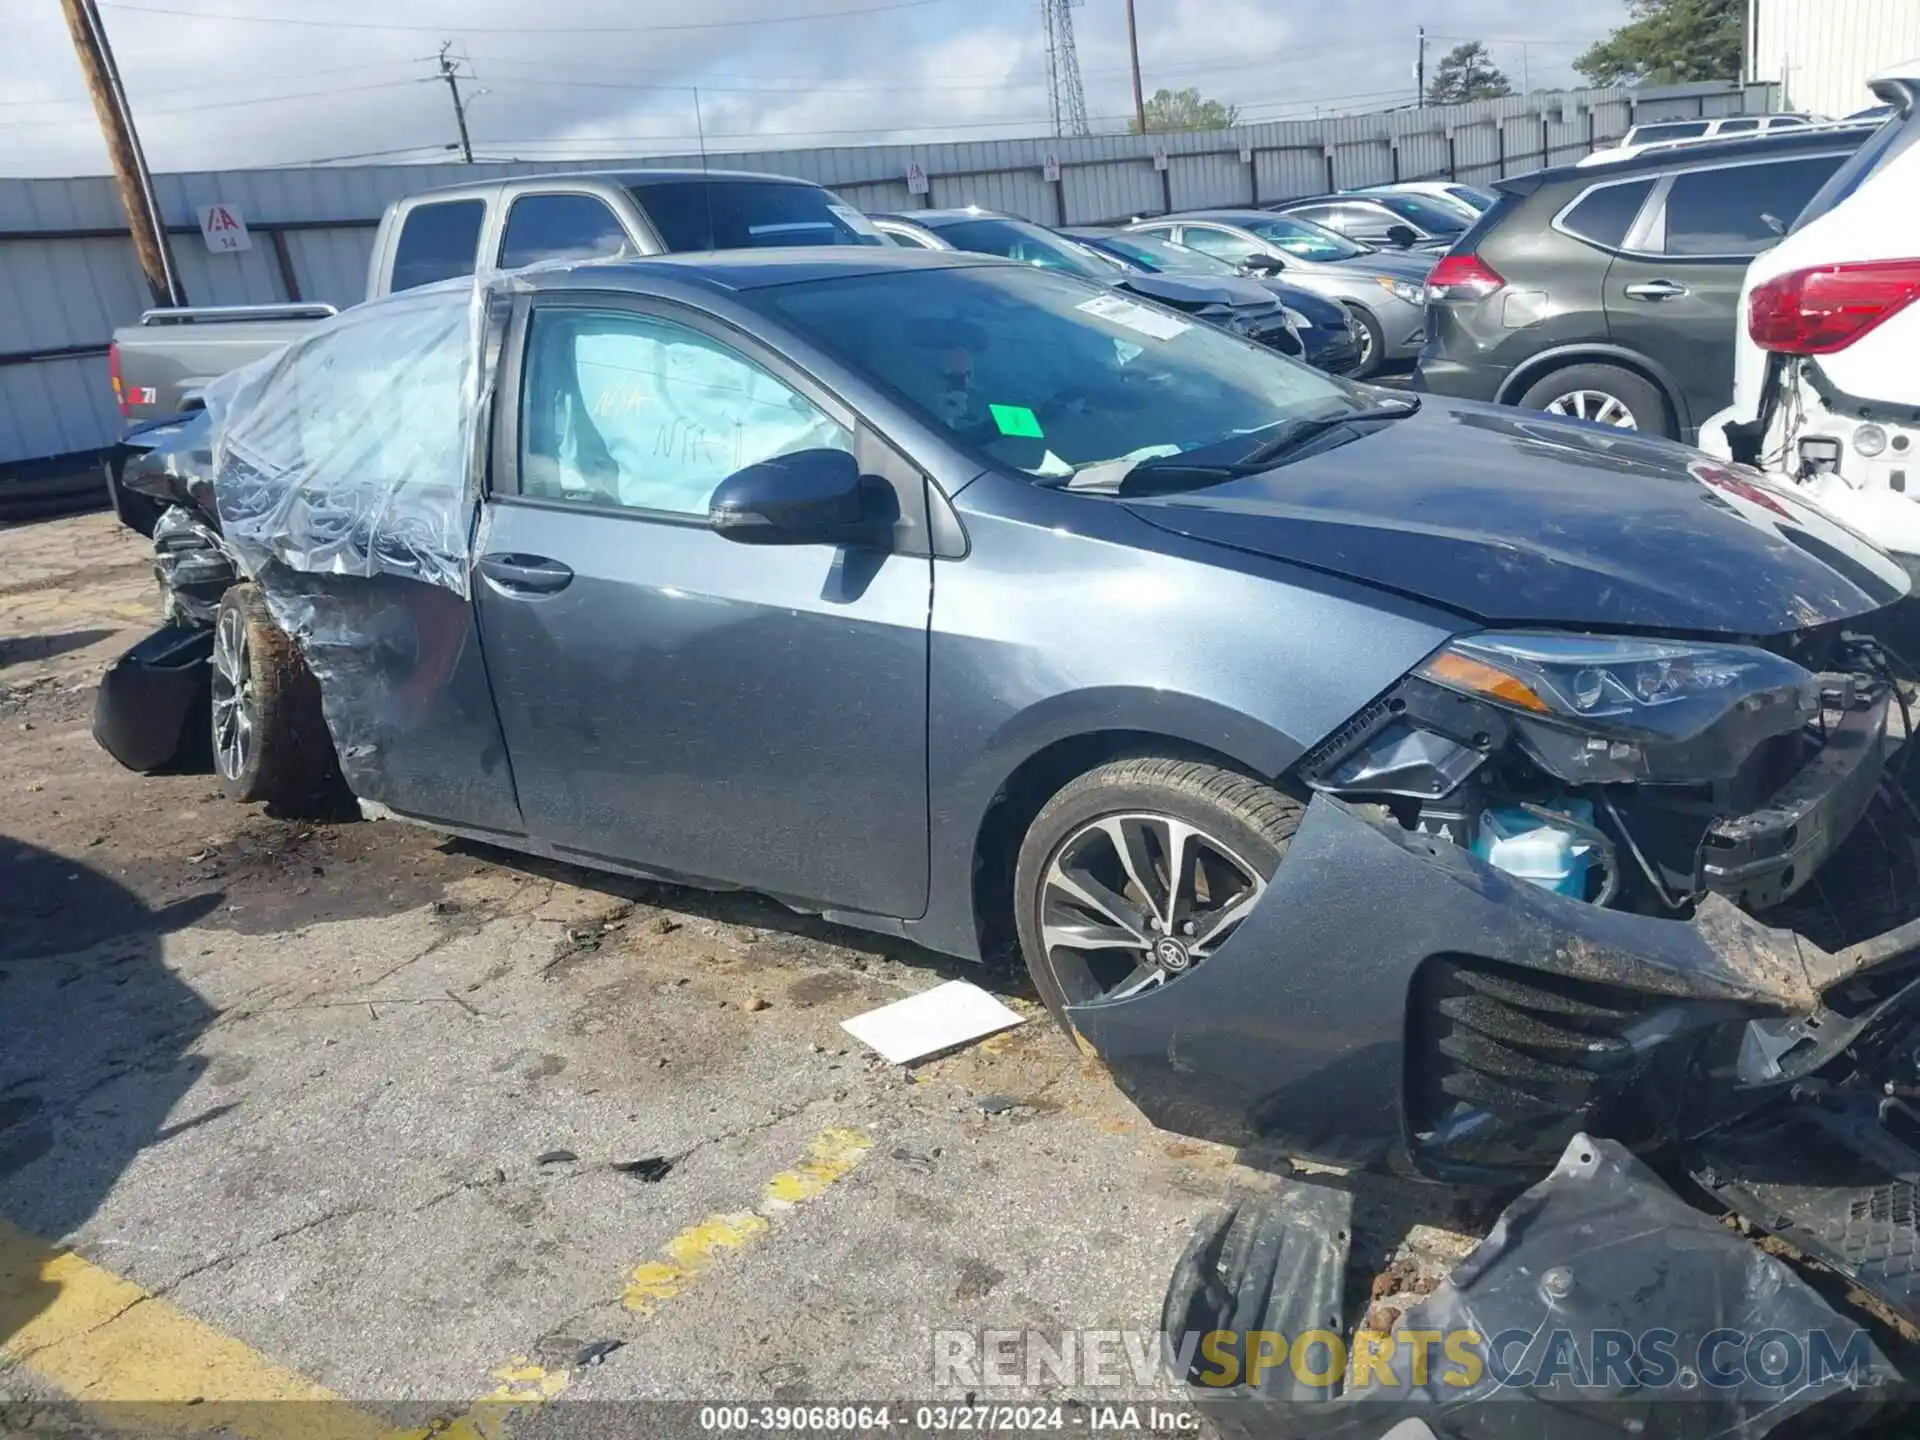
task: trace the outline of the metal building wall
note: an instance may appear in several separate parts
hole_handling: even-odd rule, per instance
[[[1865,82],[1875,72],[1920,56],[1920,0],[1751,0],[1754,19],[1750,67],[1753,80],[1781,84],[1784,107],[1841,117],[1876,103]]]
[[[1581,91],[1318,120],[1266,123],[1227,131],[753,152],[712,157],[716,165],[800,176],[834,187],[852,204],[875,211],[976,203],[1053,224],[1115,221],[1182,208],[1243,204],[1391,180],[1448,176],[1478,182],[1575,159],[1642,119],[1770,109],[1770,88],[1700,85],[1637,91]],[[0,180],[0,464],[91,452],[111,443],[121,427],[107,380],[105,350],[114,326],[134,322],[147,302],[113,184],[106,176],[74,179]],[[154,181],[191,302],[199,305],[311,300],[346,306],[362,299],[374,226],[389,201],[433,186],[508,174],[700,164],[699,156],[553,163],[331,167],[160,175]],[[198,234],[197,208],[216,201],[238,207],[252,232],[251,251],[209,255]],[[905,177],[914,163],[929,175],[929,195],[910,195]],[[1061,162],[1059,182],[1044,179],[1043,164],[1050,154]],[[1161,145],[1168,155],[1165,171],[1154,162]]]

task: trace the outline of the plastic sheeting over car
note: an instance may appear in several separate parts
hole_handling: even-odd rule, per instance
[[[217,381],[206,393],[213,429],[214,499],[225,544],[260,589],[277,624],[294,638],[316,679],[343,777],[355,795],[425,819],[457,814],[510,831],[520,828],[497,725],[492,718],[471,615],[469,585],[493,374],[514,283],[509,276],[485,276],[411,291],[341,313],[285,349]]]
[[[415,290],[335,316],[287,348],[218,380],[205,393],[214,432],[215,497],[223,534],[251,575],[260,578],[274,562],[298,573],[413,579],[467,594],[479,430],[488,383],[485,329],[489,295],[500,282],[483,279]]]

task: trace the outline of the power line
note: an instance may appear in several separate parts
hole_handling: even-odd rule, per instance
[[[400,32],[443,33],[450,30],[474,34],[645,34],[739,28],[763,25],[791,24],[859,16],[932,6],[945,0],[887,0],[883,3],[856,8],[798,14],[651,25],[569,26],[547,24],[534,26],[476,26],[457,21],[432,23],[380,22],[210,12],[136,3],[131,0],[99,0],[113,10],[201,20],[315,27],[333,30],[349,29]]]
[[[219,109],[278,103],[286,101],[334,97],[338,95],[404,87],[431,82],[435,77],[423,77],[415,79],[379,82],[357,86],[333,87],[329,89],[207,102],[200,104],[169,107],[142,107],[142,117],[186,114]],[[23,128],[74,124],[72,119],[42,119],[25,121],[0,121],[0,128]]]

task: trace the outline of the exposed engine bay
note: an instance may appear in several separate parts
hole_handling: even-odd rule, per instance
[[[1787,637],[1775,646],[1524,633],[1472,635],[1447,646],[1308,757],[1302,773],[1310,786],[1353,803],[1381,806],[1405,829],[1442,838],[1522,880],[1571,898],[1648,915],[1690,918],[1707,894],[1723,895],[1753,913],[1766,912],[1800,891],[1879,795],[1900,796],[1883,773],[1891,715],[1907,716],[1893,658],[1879,640],[1832,627]]]

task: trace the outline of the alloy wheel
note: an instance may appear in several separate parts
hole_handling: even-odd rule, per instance
[[[213,737],[216,762],[221,775],[228,780],[239,780],[251,754],[256,716],[246,619],[239,606],[228,605],[222,609],[217,620],[211,679]]]
[[[1638,426],[1631,409],[1617,397],[1598,390],[1579,389],[1557,397],[1544,407],[1547,413],[1629,430],[1637,430]]]
[[[1066,837],[1049,862],[1039,895],[1039,935],[1068,1004],[1124,999],[1170,982],[1209,958],[1229,938],[1264,893],[1266,879],[1226,843],[1185,821],[1161,814],[1129,813],[1099,817]]]
[[[1374,346],[1372,331],[1368,326],[1362,323],[1354,323],[1351,327],[1352,334],[1358,346],[1358,356],[1353,368],[1354,373],[1364,373],[1372,363]]]

